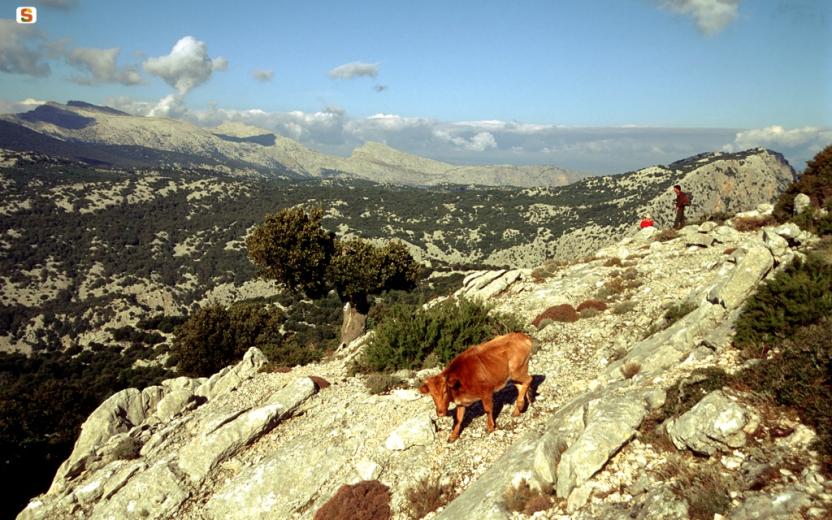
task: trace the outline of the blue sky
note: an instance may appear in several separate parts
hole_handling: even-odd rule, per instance
[[[704,151],[764,146],[783,152],[797,167],[832,140],[832,2],[819,0],[616,0],[560,2],[547,1],[293,2],[248,2],[232,8],[229,3],[200,1],[136,2],[57,0],[30,3],[40,9],[34,27],[14,24],[15,4],[3,0],[6,12],[0,26],[0,110],[19,111],[38,101],[78,99],[115,106],[134,113],[179,118],[208,126],[231,120],[254,124],[298,140],[315,149],[345,155],[366,140],[381,141],[410,152],[459,163],[546,163],[579,170],[610,173],[674,160]]]

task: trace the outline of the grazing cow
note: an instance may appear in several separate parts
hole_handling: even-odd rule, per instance
[[[487,418],[487,429],[490,434],[495,428],[495,422],[493,416],[493,393],[507,385],[509,380],[513,380],[518,391],[513,417],[519,415],[526,401],[532,402],[530,387],[532,379],[528,372],[528,362],[531,354],[532,340],[528,335],[516,332],[494,338],[485,343],[471,347],[454,358],[442,372],[426,380],[418,390],[423,394],[431,394],[439,417],[447,415],[450,402],[456,403],[456,420],[448,442],[453,442],[459,437],[466,406],[481,399]]]

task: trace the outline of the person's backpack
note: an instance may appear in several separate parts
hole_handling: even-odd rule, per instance
[[[689,193],[684,193],[685,198],[684,205],[687,206],[691,206],[692,204],[692,195]]]

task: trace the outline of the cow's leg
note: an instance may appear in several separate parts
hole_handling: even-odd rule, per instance
[[[515,407],[512,413],[512,416],[519,416],[527,400],[530,405],[533,400],[531,393],[531,388],[532,378],[527,372],[522,376],[518,376],[518,383],[515,383],[518,393]]]
[[[489,433],[494,431],[495,427],[495,422],[493,416],[493,397],[492,393],[482,397],[482,403],[486,414],[487,424],[487,430]]]
[[[453,442],[459,437],[462,424],[465,412],[465,406],[456,405],[456,419],[450,436],[447,442]]]

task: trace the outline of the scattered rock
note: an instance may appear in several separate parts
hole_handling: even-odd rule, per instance
[[[798,215],[811,206],[811,201],[809,196],[805,194],[801,193],[795,196],[794,201],[794,214]]]
[[[666,430],[674,444],[679,449],[689,448],[700,454],[712,455],[718,451],[741,447],[746,444],[746,435],[743,429],[749,420],[749,415],[746,409],[727,397],[717,389],[706,396],[690,410],[677,418],[668,420]]]
[[[406,422],[401,425],[392,432],[385,441],[385,446],[388,450],[395,451],[404,450],[413,446],[424,446],[433,443],[435,435],[435,427],[433,422],[428,415],[422,415]]]

